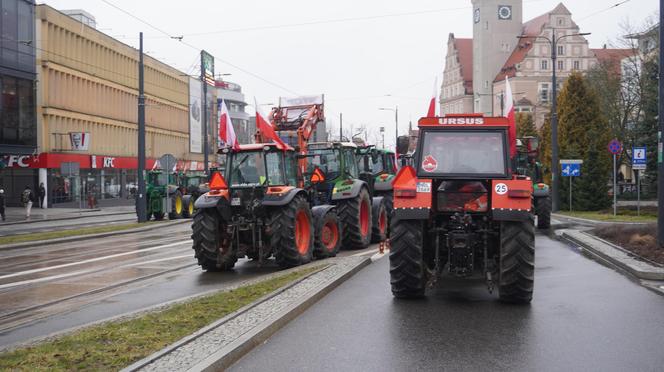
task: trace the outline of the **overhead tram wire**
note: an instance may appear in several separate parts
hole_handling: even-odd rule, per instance
[[[149,22],[123,9],[107,0],[101,0],[101,1],[114,8],[146,25],[155,30],[167,36],[171,39],[191,48],[199,52],[203,50],[183,40],[182,36],[174,36]],[[238,66],[221,58],[214,56],[215,60],[217,60],[247,74],[268,84],[276,87],[292,94],[299,95],[299,94],[279,84],[275,83],[256,74]]]
[[[611,6],[598,11],[578,19],[577,22],[590,18],[597,15],[615,8],[620,6],[632,0],[624,0]]]

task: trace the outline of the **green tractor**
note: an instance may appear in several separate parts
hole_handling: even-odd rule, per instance
[[[322,142],[320,143],[310,143],[307,147],[308,151],[306,156],[311,159],[308,163],[308,173],[312,172],[317,168],[322,172],[324,180],[316,185],[313,195],[313,205],[331,204],[336,206],[339,220],[342,227],[342,246],[349,249],[362,249],[368,247],[372,240],[381,241],[386,238],[387,230],[387,212],[385,203],[382,197],[372,197],[373,175],[360,172],[356,155],[357,145],[346,142]],[[374,215],[381,216],[382,220],[377,223],[382,231],[373,235]]]
[[[382,202],[384,205],[384,214],[381,214],[380,210],[375,210],[372,237],[372,241],[377,242],[385,240],[389,234],[389,224],[393,206],[393,193],[392,182],[396,173],[395,155],[392,151],[384,149],[378,149],[371,145],[366,146],[359,146],[357,150],[358,164],[360,171],[360,178],[367,180],[375,202],[380,199],[376,197],[382,197]]]
[[[516,169],[518,174],[529,176],[533,182],[533,209],[537,216],[537,227],[540,229],[547,229],[550,227],[552,203],[551,198],[550,187],[543,182],[543,174],[542,165],[539,159],[539,140],[535,137],[529,136],[517,139],[517,148]]]
[[[149,220],[153,215],[156,220],[162,220],[167,213],[170,220],[183,218],[184,206],[183,194],[177,184],[177,175],[163,172],[162,170],[152,170],[148,172],[147,183],[147,215]],[[167,210],[168,202],[167,198],[170,198],[170,210]]]
[[[197,173],[181,173],[179,176],[179,189],[182,195],[183,203],[183,211],[182,216],[185,218],[192,218],[195,211],[195,201],[202,195],[209,191],[209,187],[207,178],[205,175]]]

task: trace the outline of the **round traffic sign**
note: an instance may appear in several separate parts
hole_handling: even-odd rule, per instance
[[[609,142],[608,147],[609,152],[613,154],[618,154],[622,152],[622,146],[621,142],[616,139],[614,139]]]

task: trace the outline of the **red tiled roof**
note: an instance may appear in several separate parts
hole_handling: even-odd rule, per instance
[[[472,88],[473,74],[473,48],[472,46],[473,42],[471,38],[455,38],[454,43],[455,47],[458,52],[458,57],[465,88],[467,94],[472,94],[473,92]]]
[[[621,60],[634,56],[638,52],[631,49],[612,49],[602,48],[600,49],[590,49],[598,60],[600,64],[607,66],[613,69],[614,73],[621,74]]]

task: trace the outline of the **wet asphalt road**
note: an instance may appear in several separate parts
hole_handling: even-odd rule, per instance
[[[90,323],[213,290],[220,290],[279,270],[271,259],[262,267],[256,262],[241,258],[231,272],[211,273],[203,272],[197,264],[192,250],[190,220],[141,232],[55,244],[21,248],[0,250],[0,348]],[[346,251],[340,255],[353,254],[357,251]]]
[[[396,300],[390,292],[387,256],[372,264],[343,284],[233,366],[233,371],[395,371],[442,370],[493,371],[497,370],[536,371],[664,371],[664,297],[650,291],[620,274],[585,257],[574,247],[570,247],[542,235],[537,235],[535,296],[531,306],[516,306],[499,303],[494,295],[489,295],[482,282],[441,282],[422,300]]]

